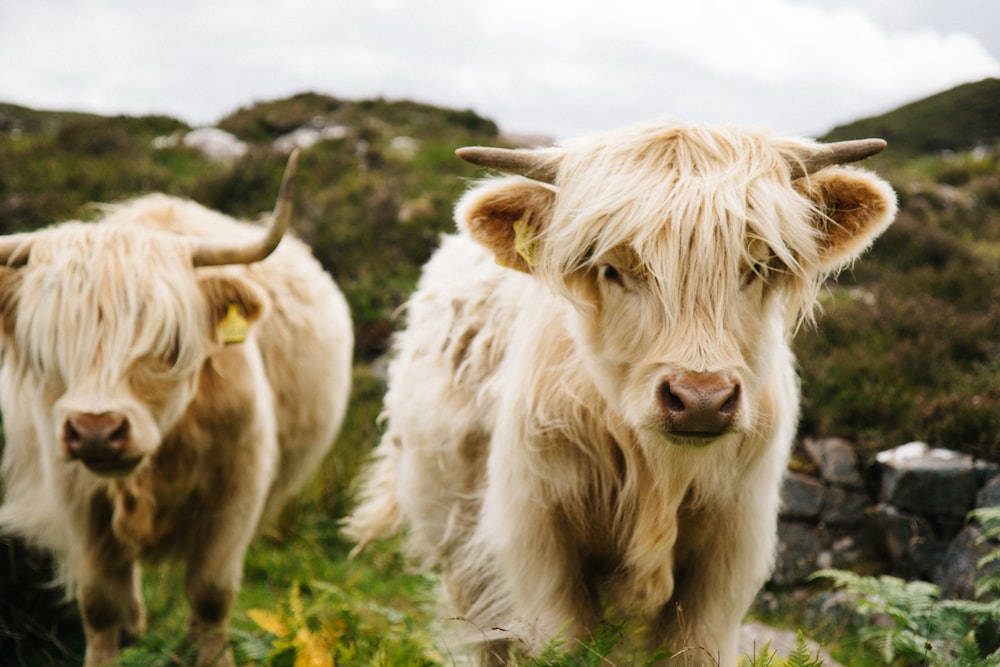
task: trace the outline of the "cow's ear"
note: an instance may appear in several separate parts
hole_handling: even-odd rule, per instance
[[[556,192],[552,187],[522,178],[504,178],[485,182],[465,194],[456,207],[456,218],[459,225],[465,228],[474,239],[493,252],[498,265],[530,273],[536,261],[540,246],[539,235],[551,218]]]
[[[889,184],[870,172],[855,169],[838,167],[825,169],[813,175],[795,181],[796,188],[814,202],[818,213],[813,220],[819,232],[819,256],[822,269],[832,271],[842,268],[861,254],[885,230],[895,217],[897,206],[895,193]]]
[[[5,336],[11,336],[14,330],[22,276],[20,270],[6,266],[0,266],[0,325]]]
[[[230,344],[244,342],[251,323],[263,317],[269,305],[268,297],[259,286],[239,277],[214,274],[199,278],[199,284],[210,310],[210,323],[213,329],[212,335],[220,344]]]

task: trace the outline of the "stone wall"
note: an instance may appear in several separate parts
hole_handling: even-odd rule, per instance
[[[841,439],[806,439],[799,446],[783,485],[777,563],[770,585],[783,588],[805,583],[813,572],[827,567],[853,569],[870,574],[889,574],[909,579],[919,578],[937,583],[946,597],[973,597],[977,560],[993,547],[978,543],[979,528],[965,519],[973,508],[1000,505],[1000,467],[954,451],[930,448],[925,443],[911,443],[880,453],[872,466],[862,466],[851,443]]]

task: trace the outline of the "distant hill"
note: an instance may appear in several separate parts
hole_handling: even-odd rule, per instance
[[[62,111],[42,111],[0,103],[0,233],[16,232],[72,218],[93,216],[89,202],[113,202],[155,190],[178,195],[239,217],[254,218],[272,207],[287,151],[279,140],[307,142],[298,178],[295,232],[313,246],[316,256],[339,281],[352,305],[360,356],[378,355],[387,344],[391,314],[408,295],[423,263],[437,245],[440,233],[452,229],[451,210],[467,179],[479,171],[453,156],[455,148],[465,145],[494,144],[499,140],[496,124],[467,110],[444,109],[409,101],[369,100],[351,101],[314,93],[302,93],[285,99],[264,101],[236,110],[217,123],[246,147],[242,157],[218,160],[187,144],[183,138],[192,128],[177,120],[158,116],[105,116]]]
[[[893,156],[912,156],[945,150],[958,151],[1000,143],[1000,79],[991,78],[974,83],[965,84],[906,105],[885,114],[856,121],[833,129],[823,140],[832,141],[862,137],[880,137],[888,140]]]

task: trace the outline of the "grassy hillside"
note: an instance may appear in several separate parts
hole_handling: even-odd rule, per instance
[[[958,151],[969,150],[979,146],[995,146],[1000,139],[1000,79],[988,79],[978,82],[965,84],[904,106],[885,114],[856,121],[833,129],[824,139],[837,140],[863,136],[875,136],[885,138],[896,155],[909,157],[946,150]]]
[[[304,152],[300,167],[295,227],[347,293],[356,323],[357,342],[354,396],[343,435],[311,485],[281,523],[253,546],[234,620],[242,664],[291,664],[297,644],[253,611],[262,609],[328,644],[340,664],[451,664],[432,648],[428,578],[410,575],[391,544],[350,562],[335,529],[349,502],[348,488],[359,463],[379,437],[376,419],[385,385],[373,368],[396,324],[391,315],[405,299],[443,230],[451,229],[451,206],[476,170],[453,157],[456,146],[498,142],[497,126],[473,113],[384,100],[350,101],[309,93],[239,109],[218,124],[247,143],[247,154],[232,161],[213,160],[182,144],[153,149],[153,140],[191,129],[179,121],[161,117],[104,117],[0,105],[0,233],[93,215],[88,202],[118,200],[155,189],[188,197],[234,215],[252,218],[271,208],[285,156],[272,148],[273,140],[301,128],[340,128]],[[915,438],[1000,460],[1000,130],[1000,81],[991,80],[955,89],[883,116],[834,130],[827,139],[884,136],[891,148],[870,164],[886,175],[900,192],[901,217],[870,254],[828,287],[818,327],[801,331],[796,341],[805,393],[801,434],[843,436],[860,443],[867,455]],[[31,581],[46,565],[0,540],[0,664],[76,664],[82,642],[73,609],[50,613]],[[177,605],[178,575],[170,570],[146,577],[153,634],[125,664],[173,664],[184,623],[184,605]]]
[[[451,228],[451,205],[475,170],[455,158],[452,151],[460,145],[497,142],[497,126],[469,111],[440,109],[414,103],[379,100],[348,102],[316,94],[303,94],[284,100],[263,103],[233,113],[218,124],[248,143],[249,152],[234,162],[212,160],[184,144],[154,150],[153,139],[190,129],[178,121],[161,117],[104,117],[82,114],[42,112],[0,104],[0,234],[28,229],[62,220],[90,216],[87,203],[114,201],[154,190],[192,198],[210,207],[241,217],[255,217],[271,208],[286,155],[272,149],[272,140],[299,127],[339,127],[336,137],[315,144],[303,156],[298,184],[296,232],[312,245],[318,258],[339,282],[348,297],[358,329],[359,355],[366,359],[383,351],[390,328],[389,316],[403,300],[442,231]]]

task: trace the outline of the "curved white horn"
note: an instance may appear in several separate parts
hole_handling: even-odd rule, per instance
[[[858,161],[872,156],[884,150],[888,143],[882,139],[873,138],[869,139],[845,141],[827,144],[822,144],[812,147],[796,150],[796,159],[789,160],[792,181],[796,179],[815,172],[825,167],[837,164],[843,164]]]
[[[554,184],[557,175],[561,151],[557,149],[507,149],[487,147],[464,147],[456,150],[456,156],[475,165],[524,176],[530,179],[550,184]]]
[[[276,248],[290,224],[293,207],[293,194],[300,151],[296,149],[291,154],[286,165],[279,193],[270,224],[263,237],[250,243],[237,245],[202,242],[192,248],[192,259],[194,266],[214,266],[230,264],[246,264],[260,261],[269,255]]]

